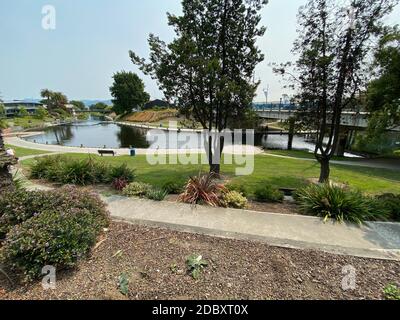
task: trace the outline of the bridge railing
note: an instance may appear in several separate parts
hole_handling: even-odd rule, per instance
[[[253,106],[254,110],[259,111],[280,111],[278,110],[294,111],[298,109],[298,105],[294,104],[276,103],[253,103]]]

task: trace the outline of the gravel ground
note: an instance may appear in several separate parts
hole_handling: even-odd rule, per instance
[[[112,223],[110,229],[89,258],[81,262],[75,270],[61,272],[57,273],[57,286],[55,290],[44,291],[39,283],[12,289],[0,273],[0,299],[188,299],[371,299],[383,299],[383,288],[390,283],[400,284],[400,262],[383,261],[342,256],[319,252],[279,248],[256,242],[240,241],[172,231],[120,223]],[[185,257],[195,253],[203,256],[209,263],[198,281],[194,280],[186,273]],[[354,266],[356,273],[356,290],[342,291],[342,268],[348,265]],[[129,278],[129,295],[124,297],[118,290],[118,277],[125,272]]]

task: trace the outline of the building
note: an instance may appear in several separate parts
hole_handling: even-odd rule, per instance
[[[7,117],[11,117],[16,116],[19,112],[21,108],[25,108],[28,113],[33,115],[34,114],[35,114],[40,107],[45,107],[42,103],[31,101],[23,100],[25,101],[16,100],[12,100],[14,101],[7,101],[3,102],[4,107],[5,109],[5,113]]]

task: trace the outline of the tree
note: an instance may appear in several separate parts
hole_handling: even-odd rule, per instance
[[[48,114],[47,110],[43,107],[42,106],[40,107],[36,110],[35,116],[37,119],[44,120],[48,115]]]
[[[4,106],[1,100],[0,101],[0,118],[5,117],[6,115],[6,111]]]
[[[25,117],[29,116],[29,114],[26,108],[22,106],[19,106],[18,116],[21,117]]]
[[[114,82],[110,90],[111,94],[113,98],[114,110],[117,114],[122,114],[132,112],[133,107],[134,108],[140,109],[150,98],[149,94],[145,91],[145,87],[143,81],[135,73],[122,71],[117,73],[113,75]]]
[[[168,15],[169,25],[174,28],[176,35],[175,40],[168,44],[151,34],[149,38],[149,44],[151,53],[149,62],[130,51],[132,62],[138,65],[144,73],[152,76],[158,83],[166,98],[179,108],[182,114],[199,122],[210,133],[206,138],[205,144],[210,166],[210,171],[219,174],[220,170],[220,159],[224,146],[224,137],[220,133],[228,127],[229,122],[235,123],[251,106],[258,83],[252,81],[256,65],[262,61],[264,57],[256,45],[257,38],[263,36],[266,29],[258,26],[261,19],[260,11],[267,2],[266,0],[182,0],[183,16]]]
[[[111,107],[106,104],[102,102],[97,102],[99,103],[96,103],[90,106],[89,109],[93,111],[104,111],[109,109]]]
[[[43,89],[41,92],[41,95],[43,99],[41,103],[45,104],[47,107],[48,112],[52,113],[54,111],[58,109],[65,109],[65,105],[68,104],[68,99],[63,93],[59,92],[54,92],[47,89]]]
[[[299,92],[297,99],[302,107],[298,115],[299,121],[316,131],[316,137],[315,156],[321,166],[319,182],[325,182],[329,180],[330,172],[330,161],[339,145],[342,113],[345,108],[350,108],[356,99],[359,92],[365,87],[367,80],[367,56],[373,45],[371,40],[382,28],[382,18],[392,11],[398,0],[349,0],[350,7],[339,7],[334,0],[309,0],[306,6],[301,8],[298,16],[300,28],[298,38],[295,43],[293,52],[299,55],[294,74],[288,71],[291,65],[290,63],[275,69],[277,73],[289,75]]]
[[[370,136],[381,136],[387,129],[391,129],[400,126],[400,30],[398,26],[391,28],[385,28],[383,34],[380,39],[378,49],[375,54],[375,59],[374,66],[376,69],[375,73],[377,77],[369,83],[367,94],[367,108],[371,113],[368,132]]]
[[[86,106],[85,105],[82,101],[72,100],[71,102],[70,100],[70,104],[74,105],[78,110],[86,110]]]

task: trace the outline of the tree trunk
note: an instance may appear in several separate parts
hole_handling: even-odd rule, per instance
[[[330,162],[328,158],[322,158],[320,161],[321,168],[320,169],[320,174],[319,183],[324,183],[329,182],[330,172]]]
[[[289,151],[292,150],[293,146],[293,142],[295,129],[295,120],[294,118],[290,118],[289,123],[289,127],[288,144],[288,149]]]

